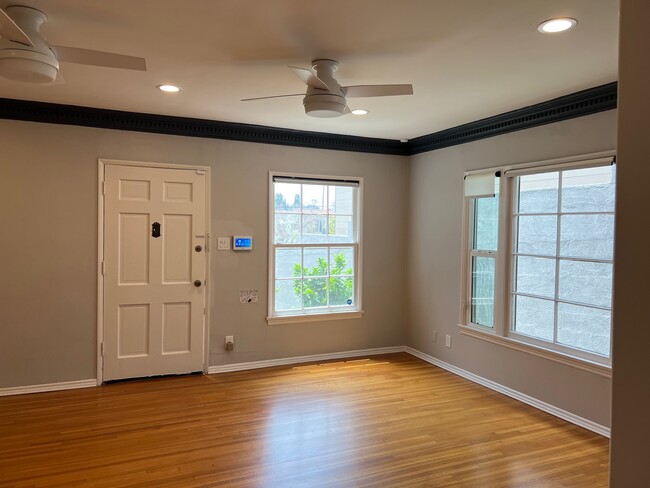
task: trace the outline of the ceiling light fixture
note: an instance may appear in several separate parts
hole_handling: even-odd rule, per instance
[[[577,24],[577,20],[572,18],[556,18],[554,19],[550,19],[543,22],[538,25],[538,31],[544,33],[555,33],[565,31],[572,28]]]
[[[368,110],[362,109],[356,109],[351,111],[351,113],[355,115],[365,115],[369,113]]]
[[[167,84],[163,84],[157,86],[158,89],[164,92],[171,93],[176,93],[180,91],[180,89],[178,86]]]

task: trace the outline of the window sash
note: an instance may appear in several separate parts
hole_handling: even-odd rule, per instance
[[[328,177],[286,176],[270,174],[269,247],[269,317],[295,317],[326,314],[331,313],[352,312],[361,311],[361,297],[360,288],[362,267],[360,251],[361,231],[361,179],[341,179]],[[351,218],[352,226],[350,240],[346,242],[275,243],[275,233],[276,215],[288,215],[286,214],[301,215],[301,236],[303,216],[320,215],[327,217],[344,217]],[[276,250],[285,248],[301,249],[301,265],[304,269],[304,250],[312,248],[327,248],[328,262],[327,274],[320,276],[309,276],[276,278]],[[304,296],[300,295],[301,307],[296,309],[288,310],[276,310],[276,297],[275,284],[284,281],[300,280],[303,284],[306,279],[324,279],[328,288],[326,305],[313,307],[305,307]],[[300,198],[303,203],[303,185],[318,185],[327,187],[327,196],[324,205],[324,213],[312,213],[303,211],[302,205],[298,211],[275,211],[275,183],[288,183],[301,185],[300,190]],[[353,303],[349,305],[329,304],[331,297],[329,288],[331,278],[351,278],[353,283],[352,298]],[[353,213],[330,213],[330,187],[353,187],[352,206]],[[352,253],[352,262],[347,263],[352,269],[352,274],[334,275],[330,274],[331,269],[330,254],[332,248],[339,249],[350,249]],[[330,234],[322,234],[327,239]]]
[[[574,164],[568,163],[540,167],[538,172],[535,168],[526,168],[519,171],[513,170],[505,172],[508,186],[512,189],[512,198],[508,209],[510,238],[508,248],[509,281],[507,302],[508,306],[507,328],[506,335],[527,342],[544,347],[550,347],[564,353],[587,359],[600,361],[604,359],[609,361],[611,354],[611,305],[606,307],[563,299],[559,298],[560,274],[560,263],[564,261],[592,262],[607,264],[613,264],[613,259],[605,259],[565,256],[561,255],[561,217],[565,215],[614,215],[614,212],[592,212],[588,211],[580,212],[565,212],[561,211],[563,199],[563,175],[565,171],[602,166],[612,163],[612,157],[581,161]],[[565,304],[610,312],[609,343],[610,354],[604,355],[595,351],[567,345],[558,341],[559,304]],[[519,204],[520,176],[538,174],[558,171],[557,202],[557,212],[523,213],[518,212]],[[517,219],[521,216],[556,216],[555,251],[554,255],[540,255],[532,253],[518,253],[518,230]],[[515,309],[517,296],[526,297],[553,302],[553,335],[552,340],[548,340],[529,335],[517,330]],[[517,290],[517,259],[521,256],[554,260],[554,293],[552,298],[523,292]]]

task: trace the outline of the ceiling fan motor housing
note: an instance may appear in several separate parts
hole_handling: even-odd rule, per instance
[[[338,69],[338,62],[330,59],[317,59],[312,62],[312,69],[316,72],[317,76],[330,89],[327,91],[316,88],[309,87],[303,102],[306,114],[314,117],[323,118],[331,118],[340,116],[346,113],[346,109],[347,103],[340,86],[333,75]]]
[[[51,83],[56,79],[59,68],[59,63],[39,32],[41,25],[46,21],[47,17],[43,12],[29,7],[17,6],[11,6],[5,10],[32,41],[34,46],[26,46],[16,42],[9,41],[4,39],[0,40],[0,76],[17,81],[45,84]]]

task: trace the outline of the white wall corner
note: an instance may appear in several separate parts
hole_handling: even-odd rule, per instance
[[[576,425],[596,433],[605,437],[610,437],[610,428],[604,426],[525,394],[452,365],[427,354],[407,346],[404,351],[416,357],[475,383],[481,385],[517,400]]]

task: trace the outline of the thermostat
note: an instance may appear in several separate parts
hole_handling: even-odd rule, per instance
[[[233,236],[233,251],[247,251],[252,250],[252,245],[253,243],[252,236]]]

